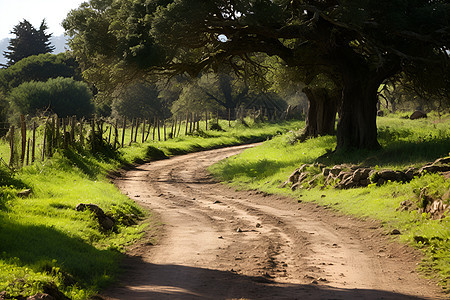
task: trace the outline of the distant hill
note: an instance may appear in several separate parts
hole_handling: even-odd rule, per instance
[[[66,37],[63,35],[59,35],[61,36],[56,36],[54,37],[50,38],[51,44],[55,46],[55,50],[52,54],[57,54],[65,51],[69,49],[69,46],[65,43],[67,43]],[[0,40],[0,64],[6,64],[7,61],[3,55],[3,52],[6,51],[9,44],[9,38],[5,38]]]

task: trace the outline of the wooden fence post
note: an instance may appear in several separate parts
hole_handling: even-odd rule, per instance
[[[21,139],[22,137],[21,144],[22,148],[21,157],[21,165],[23,166],[24,162],[25,163],[26,145],[27,140],[26,137],[26,127],[25,116],[23,115],[20,116],[21,122]]]
[[[67,149],[68,142],[67,138],[66,129],[66,118],[62,118],[63,135],[63,148],[66,149]]]
[[[132,119],[131,122],[131,129],[130,140],[129,144],[130,146],[133,141],[134,127],[134,119]]]
[[[158,141],[161,141],[160,125],[161,122],[159,118],[157,118],[158,130]]]
[[[124,141],[126,130],[126,117],[124,117],[123,122],[123,128],[122,137],[121,146],[123,149],[124,145]]]
[[[45,159],[45,155],[47,139],[47,129],[48,119],[47,119],[44,124],[44,135],[43,140],[42,157],[42,161],[46,160]]]
[[[185,134],[186,136],[188,132],[189,118],[189,112],[187,112],[186,115],[186,125]]]
[[[115,126],[115,132],[114,130],[115,135],[114,140],[114,144],[113,148],[116,149],[118,141],[118,119],[116,119]]]
[[[178,130],[176,136],[179,136],[182,124],[182,118],[181,115],[179,119]]]
[[[27,153],[26,158],[26,165],[29,165],[30,148],[31,140],[29,137],[28,139]]]
[[[148,128],[146,136],[144,141],[146,142],[149,136],[151,129],[151,122],[149,117],[147,121],[148,123]]]
[[[137,138],[140,125],[141,120],[140,119],[136,119],[136,130],[135,128],[136,132],[135,130],[134,142],[137,142]]]
[[[81,147],[84,147],[84,134],[83,129],[84,131],[83,126],[84,121],[83,117],[80,121],[80,143]]]
[[[76,116],[72,116],[71,129],[71,141],[70,141],[72,146],[74,145],[75,141],[75,134],[76,120]]]
[[[34,163],[35,161],[35,155],[36,139],[36,122],[33,122],[33,129],[32,138],[33,142],[32,147],[32,154],[31,163]]]
[[[108,140],[108,144],[111,144],[111,140],[112,130],[112,126],[113,128],[112,124],[109,124],[109,131]]]
[[[55,121],[55,128],[56,126],[55,132],[55,136],[54,147],[56,148],[60,148],[60,120],[56,114]]]
[[[142,132],[142,143],[144,143],[145,139],[145,130],[146,120],[144,117],[143,121]]]
[[[166,120],[163,120],[163,127],[164,137],[164,141],[166,141]]]
[[[95,118],[91,120],[91,142],[92,152],[95,152],[96,150],[95,132],[95,131]]]
[[[10,163],[9,162],[10,167],[13,167],[14,163],[14,143],[15,127],[13,124],[10,129]]]

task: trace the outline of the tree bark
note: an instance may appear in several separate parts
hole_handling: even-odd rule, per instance
[[[336,117],[339,101],[337,97],[333,96],[331,92],[324,88],[311,88],[307,87],[302,90],[306,95],[308,99],[308,108],[305,128],[303,134],[303,138],[312,137],[316,137],[322,135],[335,135],[335,127]]]
[[[342,95],[342,105],[339,119],[337,127],[337,144],[336,149],[347,149],[351,148],[362,149],[376,149],[380,148],[377,138],[377,128],[376,124],[377,110],[377,90],[381,82],[377,81],[377,76],[371,76],[372,74],[359,74],[353,70],[353,72],[347,76],[344,76],[344,85]]]

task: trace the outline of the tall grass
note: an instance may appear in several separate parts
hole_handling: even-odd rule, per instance
[[[238,187],[259,189],[269,193],[277,193],[290,195],[301,201],[313,201],[359,217],[377,219],[383,223],[387,232],[393,229],[398,229],[402,232],[401,240],[423,250],[426,255],[422,268],[426,274],[436,276],[445,290],[450,288],[450,216],[437,220],[433,220],[425,214],[420,214],[417,210],[408,212],[401,209],[401,202],[406,201],[418,202],[418,191],[426,186],[430,194],[441,195],[449,194],[450,181],[439,175],[432,174],[413,179],[410,183],[389,183],[382,186],[370,185],[369,187],[344,190],[338,190],[330,186],[325,187],[321,183],[317,188],[291,191],[289,187],[281,188],[282,184],[294,170],[304,164],[319,162],[331,167],[337,164],[348,163],[378,169],[384,168],[403,169],[413,166],[417,167],[441,157],[450,155],[450,118],[432,118],[412,121],[394,116],[378,118],[379,140],[383,148],[376,151],[341,151],[331,154],[331,149],[335,149],[336,141],[335,137],[327,136],[310,139],[302,143],[293,142],[295,135],[291,133],[278,136],[258,147],[246,150],[241,154],[218,163],[210,168],[211,172],[223,181],[228,182]],[[416,242],[423,240],[427,242]]]

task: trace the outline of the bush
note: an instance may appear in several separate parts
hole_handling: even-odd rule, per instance
[[[40,112],[48,112],[55,113],[61,117],[73,116],[82,117],[88,117],[93,113],[94,107],[92,99],[92,94],[89,88],[85,83],[73,80],[72,78],[67,78],[57,77],[59,78],[49,80],[45,82],[35,82],[37,81],[26,82],[13,89],[8,98],[12,105],[13,112],[23,114],[37,115]]]

